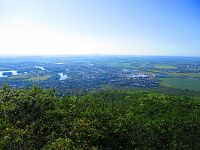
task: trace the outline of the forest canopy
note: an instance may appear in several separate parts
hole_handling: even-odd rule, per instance
[[[22,89],[17,89],[4,86],[0,91],[0,149],[116,149],[191,149],[200,149],[200,101],[189,97],[171,96],[149,92],[139,91],[105,91],[93,92],[80,96],[72,96],[57,97],[54,90],[48,89],[48,90],[37,87]]]

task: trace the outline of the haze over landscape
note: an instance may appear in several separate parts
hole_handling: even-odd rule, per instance
[[[163,55],[200,56],[200,12],[199,8],[200,4],[199,0],[168,0],[164,1],[160,0],[126,0],[122,2],[121,0],[103,0],[99,1],[89,0],[56,0],[58,1],[50,0],[47,1],[43,0],[0,0],[0,55],[27,55],[82,54],[101,54],[124,55]]]

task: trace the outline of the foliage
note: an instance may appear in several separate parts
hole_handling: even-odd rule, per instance
[[[123,91],[103,91],[91,93],[81,96],[76,96],[56,97],[53,90],[47,90],[37,87],[22,89],[16,89],[5,86],[0,91],[0,149],[85,149],[162,149],[200,149],[200,102],[191,98],[185,97],[169,96],[147,92],[137,91],[133,92]]]

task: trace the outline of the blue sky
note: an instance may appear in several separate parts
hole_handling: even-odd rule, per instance
[[[11,54],[27,55],[60,54],[114,54],[137,55],[173,55],[196,56],[200,56],[200,0],[0,0],[0,54],[10,55]]]

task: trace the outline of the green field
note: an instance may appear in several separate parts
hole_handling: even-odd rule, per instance
[[[153,67],[156,67],[154,68],[161,69],[176,69],[177,67],[169,65],[157,65]]]
[[[22,74],[20,75],[8,77],[11,79],[26,79],[30,78],[30,75],[28,74]]]
[[[23,74],[21,75],[15,76],[11,76],[10,79],[19,79],[24,80],[35,81],[39,81],[46,80],[52,76],[50,75],[39,76],[41,75],[34,76],[29,75],[31,74]]]
[[[167,73],[171,76],[176,77],[191,77],[195,78],[200,77],[200,74],[198,73]]]
[[[196,91],[200,91],[200,78],[191,78],[193,79],[189,78],[184,79],[180,78],[162,78],[161,80],[162,82],[160,83],[164,86],[175,88],[184,89],[188,89]]]
[[[169,72],[157,70],[149,70],[146,72],[155,73],[165,74],[169,77],[174,78],[178,77],[176,78],[183,77],[187,77],[196,78],[200,78],[200,73],[183,73]]]
[[[29,80],[34,81],[39,81],[46,80],[51,77],[50,75],[46,75],[44,76],[35,76],[30,78]]]

